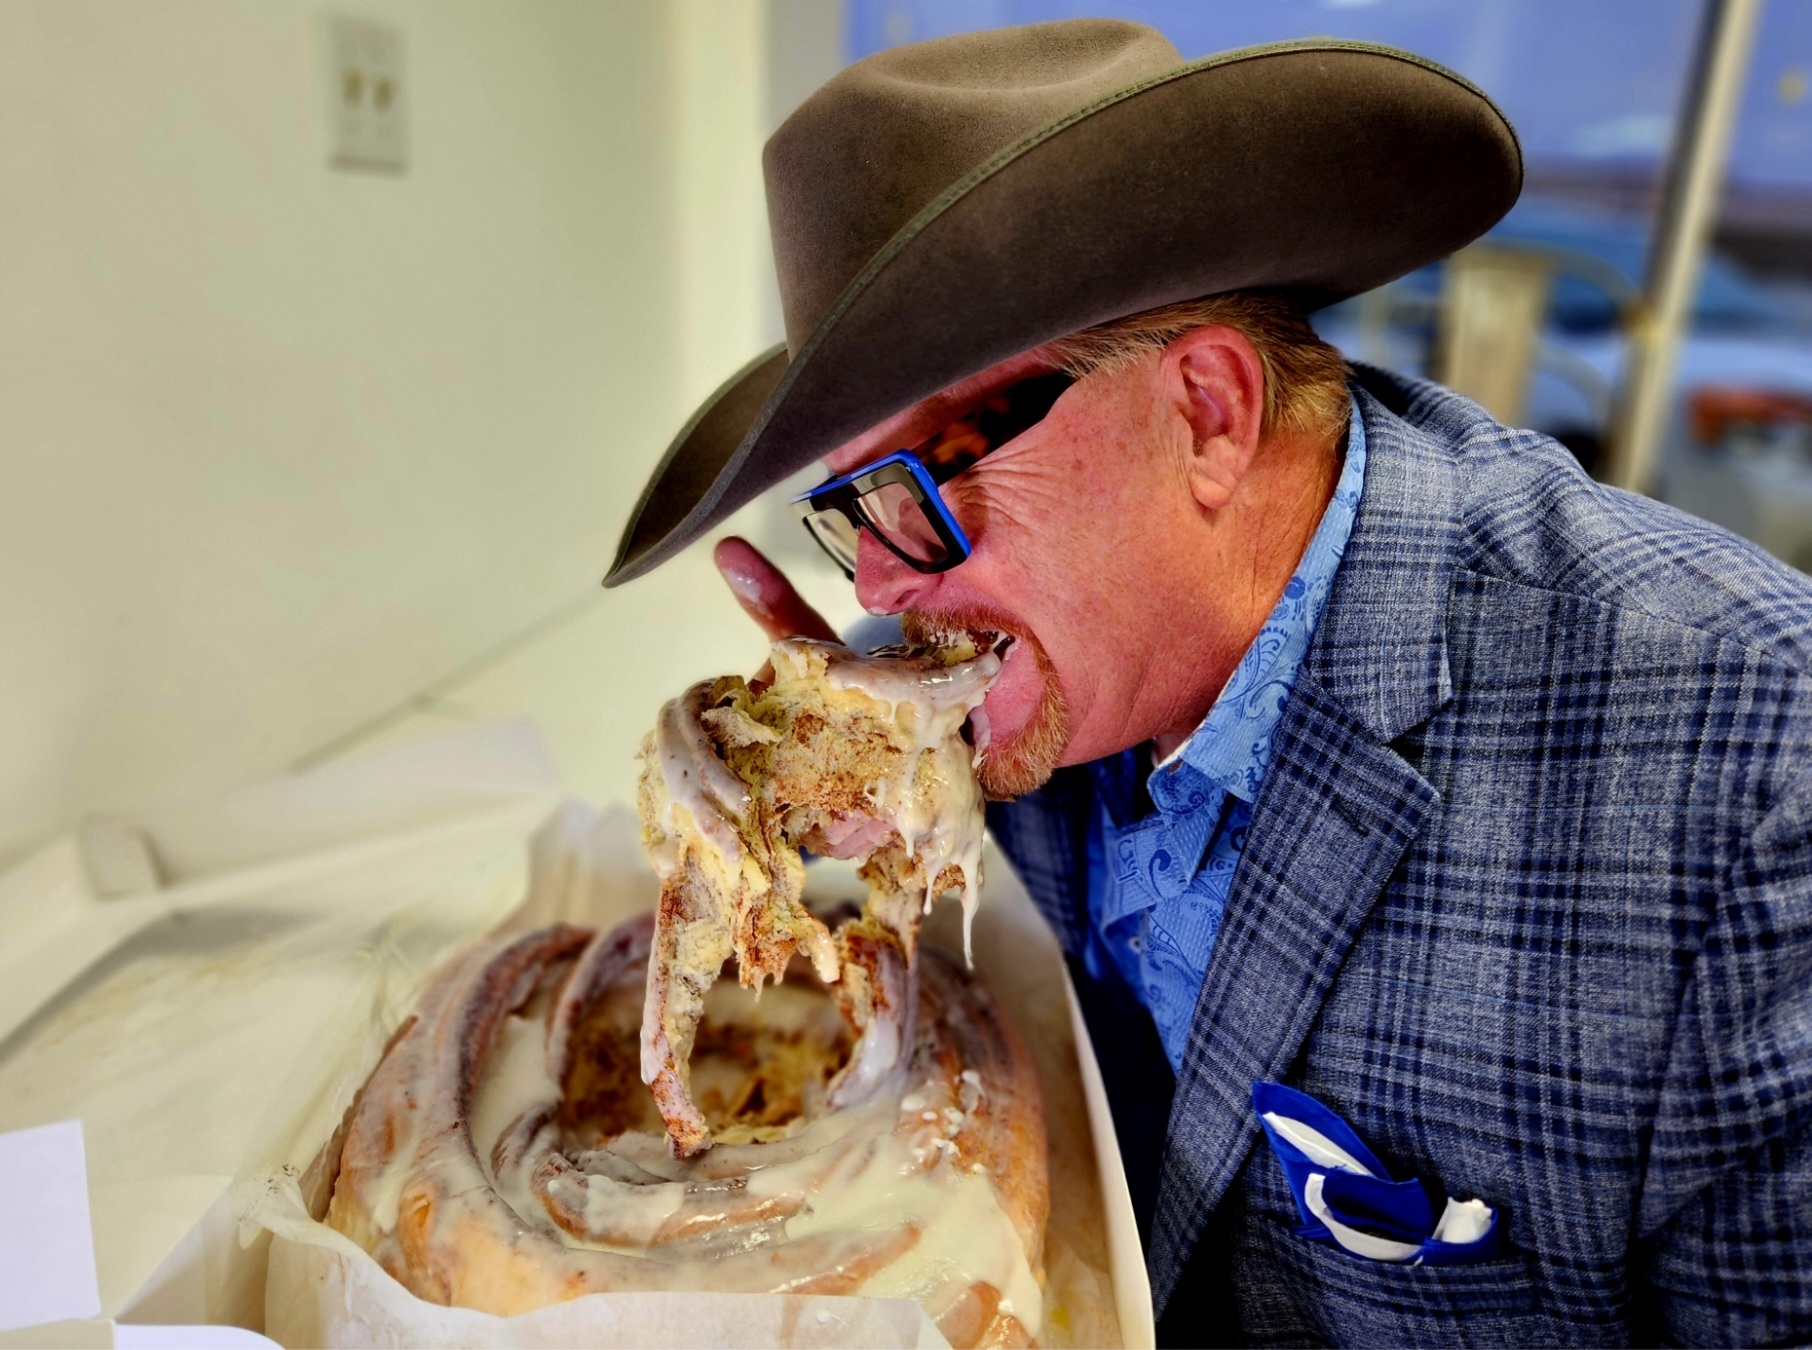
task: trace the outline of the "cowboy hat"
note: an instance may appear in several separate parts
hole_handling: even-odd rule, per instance
[[[1522,185],[1521,153],[1512,126],[1482,92],[1452,72],[1404,51],[1324,39],[1242,49],[1187,63],[1155,29],[1116,20],[1077,20],[959,35],[883,51],[847,68],[810,97],[766,143],[763,169],[788,342],[755,358],[709,398],[671,444],[632,512],[606,586],[640,577],[764,491],[871,426],[958,380],[1057,337],[1149,308],[1238,289],[1282,290],[1308,310],[1360,293],[1436,260],[1480,235],[1510,208]]]

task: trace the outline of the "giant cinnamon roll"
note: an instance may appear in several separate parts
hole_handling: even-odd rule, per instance
[[[972,907],[979,880],[982,805],[962,727],[999,665],[974,647],[863,658],[830,643],[777,643],[772,684],[761,690],[733,678],[700,684],[667,706],[646,746],[640,797],[644,843],[663,884],[658,911],[606,935],[560,926],[478,950],[440,974],[372,1077],[349,1122],[328,1217],[420,1297],[506,1315],[596,1291],[680,1289],[870,1294],[918,1299],[953,1345],[1020,1344],[1037,1335],[1042,1317],[1040,1258],[1049,1197],[1037,1076],[1023,1045],[987,993],[950,958],[918,948],[918,925],[939,894],[958,889]],[[867,904],[833,931],[804,905],[801,848],[864,859]],[[717,981],[732,961],[745,989]]]
[[[953,1346],[1023,1344],[1039,1332],[1042,1304],[1038,1271],[1048,1198],[1039,1092],[1027,1052],[990,997],[951,960],[929,949],[919,958],[916,1033],[892,1088],[858,1105],[833,1108],[828,1091],[852,1044],[836,1004],[806,968],[759,998],[727,983],[707,997],[694,1046],[697,1106],[716,1134],[716,1147],[692,1160],[671,1157],[654,1104],[636,1073],[639,1014],[654,924],[647,915],[605,935],[563,925],[482,947],[439,974],[365,1088],[348,1123],[328,1218],[420,1298],[508,1316],[598,1291],[706,1289],[727,1292],[857,1293],[918,1299]]]

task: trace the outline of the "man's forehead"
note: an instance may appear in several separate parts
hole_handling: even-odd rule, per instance
[[[915,446],[956,419],[992,392],[1018,380],[1056,365],[1044,347],[1020,353],[958,382],[883,421],[824,456],[823,463],[832,474],[845,474],[888,454]]]

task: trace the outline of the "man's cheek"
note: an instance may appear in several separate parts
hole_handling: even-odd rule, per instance
[[[1140,597],[1137,587],[1147,582],[1139,559],[1137,541],[1117,539],[1110,530],[1087,527],[1065,538],[1044,541],[1048,547],[1041,549],[1044,576],[1052,583],[1061,582],[1062,596],[1060,614],[1097,624],[1117,612],[1137,607]]]

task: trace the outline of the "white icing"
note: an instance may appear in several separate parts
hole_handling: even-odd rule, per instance
[[[748,789],[718,758],[699,718],[708,704],[711,681],[699,683],[662,707],[653,742],[666,795],[661,821],[667,837],[650,854],[658,874],[668,877],[680,864],[680,840],[696,838],[712,851],[726,876],[739,872],[744,855],[737,828],[750,806]]]
[[[503,1021],[489,1065],[489,1073],[474,1097],[470,1112],[470,1126],[475,1140],[479,1141],[478,1156],[488,1175],[492,1147],[500,1135],[525,1112],[539,1106],[555,1106],[559,1100],[559,1089],[550,1072],[546,1052],[546,1030],[540,1020],[512,1014]]]
[[[384,1171],[374,1194],[367,1201],[373,1221],[383,1231],[394,1230],[399,1210],[402,1191],[408,1176],[407,1170],[393,1165]],[[412,1137],[405,1137],[398,1140],[398,1155],[407,1155],[412,1152],[410,1145],[414,1142]],[[412,1119],[409,1123],[411,1135],[414,1123]]]
[[[827,652],[827,681],[835,688],[857,691],[884,705],[897,717],[902,706],[913,709],[916,719],[934,725],[918,733],[925,742],[940,739],[960,724],[981,701],[1000,668],[1000,659],[988,651],[951,666],[929,657],[886,657],[864,656],[834,645],[792,638],[775,645],[791,657],[809,646]]]
[[[646,1246],[653,1242],[663,1225],[680,1210],[686,1200],[686,1187],[681,1183],[605,1185],[595,1176],[584,1192],[584,1208],[587,1227],[595,1233],[609,1228],[623,1230],[631,1240],[630,1246]],[[564,1183],[572,1192],[579,1189],[575,1183]]]
[[[897,772],[869,788],[876,815],[894,826],[924,881],[923,909],[928,915],[937,897],[936,882],[947,865],[962,870],[965,959],[972,965],[972,920],[979,893],[984,827],[983,797],[974,773],[981,753],[961,740],[962,723],[977,712],[1002,663],[989,651],[952,666],[932,656],[866,657],[832,644],[790,638],[775,645],[776,670],[784,662],[799,679],[808,675],[812,653],[825,660],[825,680],[832,688],[860,693],[885,709],[907,738],[907,754]]]
[[[984,1175],[956,1166],[956,1146],[948,1135],[937,1134],[916,1145],[891,1126],[899,1111],[899,1101],[887,1100],[844,1114],[859,1117],[851,1126],[870,1146],[845,1150],[832,1171],[812,1183],[808,1207],[784,1223],[789,1242],[826,1232],[889,1234],[908,1224],[919,1230],[919,1240],[861,1285],[859,1292],[867,1296],[912,1298],[925,1304],[935,1319],[949,1300],[979,1280],[993,1285],[1003,1296],[1002,1303],[1035,1337],[1041,1325],[1042,1295],[1019,1238]],[[748,1185],[752,1193],[779,1195],[798,1182],[786,1166],[752,1173]]]

